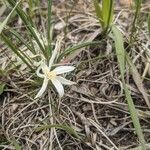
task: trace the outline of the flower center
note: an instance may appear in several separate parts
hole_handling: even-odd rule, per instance
[[[45,73],[48,79],[51,80],[55,78],[56,76],[56,72],[54,71],[49,72],[49,71]]]

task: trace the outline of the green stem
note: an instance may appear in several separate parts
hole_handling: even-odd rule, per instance
[[[32,67],[25,58],[21,55],[19,51],[21,51],[16,47],[15,47],[13,43],[2,33],[1,36],[3,40],[10,48],[24,63],[33,71],[35,70],[32,68]]]
[[[51,55],[51,49],[52,51],[51,44],[51,17],[52,13],[51,15],[52,0],[48,0],[48,26],[47,31],[48,45],[48,49],[47,47],[48,51],[47,49],[48,55]]]

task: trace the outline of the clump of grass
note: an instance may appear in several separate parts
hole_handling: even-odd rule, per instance
[[[99,0],[93,0],[94,5],[96,14],[101,25],[105,33],[106,31],[107,33],[108,28],[111,26],[113,18],[114,2],[113,0],[102,0],[102,5],[101,7],[98,1]]]

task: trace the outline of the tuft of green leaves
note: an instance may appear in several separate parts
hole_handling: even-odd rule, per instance
[[[39,46],[41,51],[42,51],[42,52],[46,59],[48,59],[48,55],[49,55],[46,51],[39,39],[34,29],[35,29],[35,27],[31,19],[28,15],[28,14],[25,13],[20,7],[21,6],[17,6],[16,9],[15,9],[18,15],[21,19],[25,25],[28,31],[32,36],[33,38]],[[13,7],[15,7],[16,3],[14,0],[7,0],[9,4]]]
[[[51,55],[52,48],[51,47],[51,42],[52,42],[50,33],[51,29],[51,9],[52,1],[50,0],[48,2],[48,22],[47,33],[47,37],[44,37],[40,35],[36,28],[36,26],[32,21],[31,16],[32,18],[32,14],[35,5],[39,4],[40,1],[39,0],[33,1],[29,0],[29,8],[32,9],[28,14],[25,12],[23,10],[20,5],[21,0],[18,1],[18,2],[15,0],[7,0],[8,4],[12,7],[12,11],[11,12],[0,26],[0,36],[1,38],[5,43],[31,70],[34,71],[34,66],[35,68],[33,61],[31,60],[31,56],[27,55],[27,53],[22,50],[17,46],[21,44],[28,50],[26,51],[31,51],[31,53],[35,56],[41,56],[41,59],[45,58],[47,61],[48,62]],[[6,29],[8,30],[4,31],[3,30],[11,16],[14,11],[16,11],[18,16],[22,21],[26,28],[27,39],[23,39],[25,38],[19,33],[11,28],[7,27]],[[13,36],[16,40],[15,45],[11,38]],[[37,62],[40,58],[39,59],[35,58]],[[6,35],[10,34],[9,35],[9,36]]]
[[[114,8],[114,4],[113,0],[102,0],[102,6],[100,6],[98,0],[93,0],[94,5],[96,14],[103,29],[103,30],[107,30],[112,23],[113,17],[114,11],[113,13]]]

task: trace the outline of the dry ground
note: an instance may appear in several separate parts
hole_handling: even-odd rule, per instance
[[[33,74],[29,74],[27,69],[19,69],[19,67],[14,67],[15,62],[12,54],[2,41],[0,47],[0,59],[1,67],[6,67],[6,72],[0,73],[0,81],[6,84],[5,90],[0,96],[0,137],[1,149],[14,149],[15,140],[21,146],[23,150],[47,150],[51,148],[54,150],[113,150],[117,149],[126,150],[138,146],[138,139],[135,133],[128,109],[127,103],[123,92],[117,60],[115,54],[112,40],[108,38],[102,39],[101,34],[101,29],[94,13],[94,10],[90,1],[78,0],[80,1],[58,1],[53,4],[53,10],[54,38],[61,34],[64,38],[62,45],[62,51],[66,48],[85,41],[101,40],[101,44],[80,49],[73,54],[64,59],[61,63],[70,63],[76,66],[76,70],[67,77],[78,83],[75,86],[65,88],[65,96],[60,100],[54,90],[49,91],[40,99],[34,101],[33,96],[38,90],[35,91],[36,84],[31,84],[34,78]],[[129,45],[130,31],[133,18],[133,11],[130,7],[117,3],[115,10],[115,22],[119,27],[124,35],[126,51],[129,53],[140,74],[143,78],[143,83],[149,94],[150,86],[149,81],[150,69],[149,65],[150,57],[150,45],[146,20],[147,13],[150,9],[149,1],[146,1],[142,6],[140,21],[137,28],[135,44]],[[141,124],[147,144],[150,143],[150,111],[142,95],[139,91],[130,72],[130,67],[126,71],[126,80],[131,91],[131,94],[139,114]],[[33,16],[40,32],[46,30],[43,26],[46,22],[46,11],[47,5],[43,2],[40,8],[36,10],[36,15]],[[22,24],[16,18],[9,24],[19,31],[25,36],[26,34]],[[38,127],[46,124],[55,124],[60,125],[53,128],[45,129],[38,131],[34,130]],[[62,127],[61,125],[72,128],[77,132],[80,138]]]

